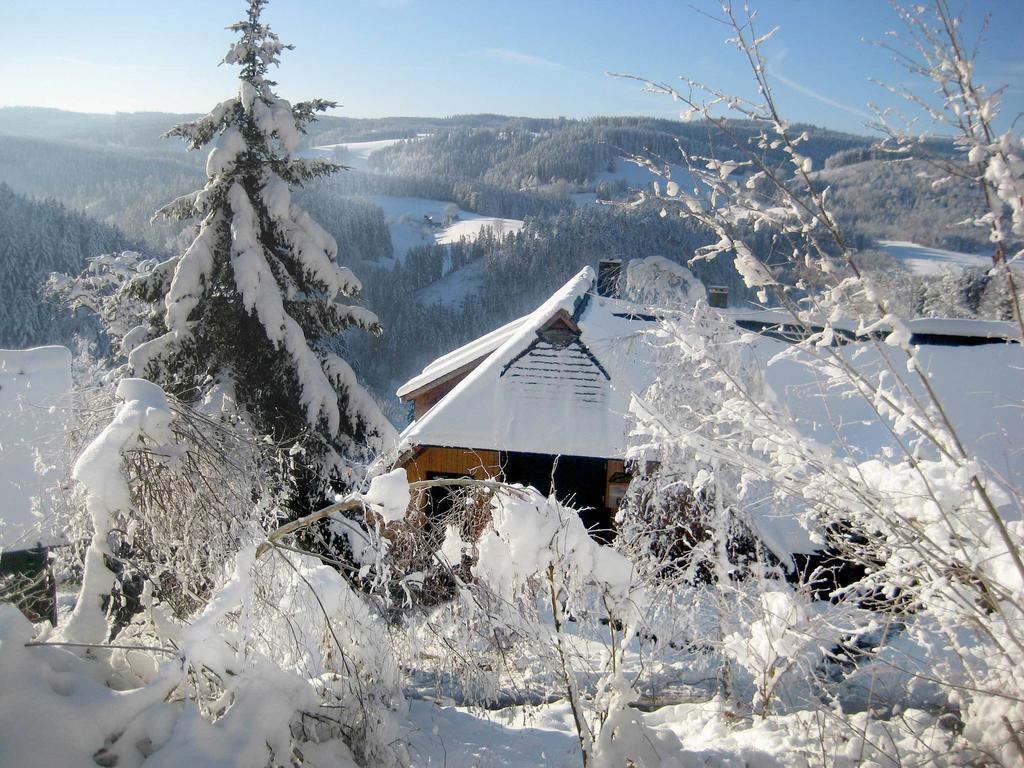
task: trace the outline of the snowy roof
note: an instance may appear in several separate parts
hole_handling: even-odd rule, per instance
[[[535,311],[436,361],[398,391],[406,395],[486,355],[473,371],[401,436],[403,446],[428,445],[621,459],[626,454],[628,431],[627,415],[631,394],[647,387],[651,370],[635,347],[642,343],[642,331],[650,328],[650,316],[638,315],[628,303],[593,295],[595,272],[588,266],[577,274]],[[570,331],[560,339],[549,334],[552,321],[558,319]]]
[[[36,471],[35,450],[62,438],[66,422],[61,400],[71,391],[71,352],[60,345],[23,350],[0,350],[0,550],[19,550],[31,548],[39,544],[50,546],[64,541],[54,524],[42,493],[48,484],[54,480],[53,470]]]
[[[994,339],[1014,339],[1018,335],[1015,324],[1010,322],[970,319],[942,318],[916,318],[903,321],[914,343],[947,343],[968,345],[976,340],[982,342]],[[741,327],[758,330],[775,326],[793,327],[793,317],[785,310],[775,309],[751,310],[729,309],[722,312]],[[847,333],[851,337],[864,337],[858,333],[858,322],[851,318],[839,318],[831,320],[831,325],[834,330]],[[884,322],[878,324],[871,334],[876,337],[882,337],[892,331],[892,327]]]
[[[629,426],[627,415],[632,394],[641,394],[657,375],[642,337],[655,320],[645,309],[622,300],[595,295],[595,272],[587,266],[532,313],[507,324],[438,359],[397,391],[405,397],[479,361],[463,381],[400,435],[400,446],[427,445],[620,459],[627,454]],[[955,411],[968,392],[988,393],[988,402],[1015,403],[1017,377],[1006,374],[1016,365],[1024,366],[1024,351],[1019,344],[984,344],[972,349],[970,344],[1014,337],[1013,324],[989,321],[925,318],[906,321],[907,328],[922,345],[921,359],[932,371],[934,379],[959,382],[949,393]],[[808,369],[791,361],[768,362],[790,345],[768,334],[750,339],[751,351],[759,360],[767,382],[813,437],[824,443],[823,430],[836,437],[828,425],[830,413],[841,416],[844,442],[869,455],[886,443],[886,433],[876,431],[869,413],[860,413],[858,402],[823,392]],[[969,410],[970,429],[995,446],[998,435],[1024,435],[1024,420],[1019,409],[990,407]],[[777,310],[726,310],[724,314],[741,326],[761,329],[793,322],[787,314]],[[562,349],[542,339],[543,328],[562,312],[578,328],[578,339]],[[847,354],[858,355],[858,365],[878,354],[873,345],[852,343]],[[983,458],[1004,463],[1005,444],[1001,441],[998,450],[982,450]],[[856,324],[839,321],[836,328],[854,333]],[[950,340],[965,347],[942,348]]]
[[[423,369],[421,373],[401,386],[396,393],[398,397],[403,398],[485,356],[491,353],[505,342],[530,316],[528,315],[517,319],[443,356],[438,358]]]

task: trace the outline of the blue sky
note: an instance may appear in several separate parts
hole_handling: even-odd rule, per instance
[[[298,47],[284,57],[278,76],[280,94],[293,100],[321,95],[345,105],[336,114],[358,117],[394,115],[444,115],[479,112],[540,116],[614,114],[677,115],[680,107],[666,98],[642,93],[638,84],[606,77],[607,70],[675,82],[682,73],[739,94],[749,94],[749,76],[737,51],[723,44],[727,31],[692,8],[716,9],[708,0],[396,0],[274,0],[265,16],[282,38]],[[204,111],[234,91],[232,70],[216,65],[233,36],[223,28],[242,14],[240,0],[128,1],[0,0],[0,20],[7,34],[0,55],[0,104],[49,106],[79,111]],[[761,30],[782,26],[767,48],[779,100],[789,118],[847,130],[862,130],[868,101],[885,101],[885,95],[868,77],[899,83],[909,79],[887,53],[862,41],[880,39],[899,24],[885,0],[762,0]],[[981,80],[1008,87],[1002,122],[1024,110],[1024,0],[967,3],[965,18],[972,28],[987,9],[994,15],[978,66]]]

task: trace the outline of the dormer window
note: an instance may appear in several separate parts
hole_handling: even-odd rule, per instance
[[[581,331],[579,327],[563,309],[555,315],[536,331],[540,339],[558,349],[563,349],[579,339]]]

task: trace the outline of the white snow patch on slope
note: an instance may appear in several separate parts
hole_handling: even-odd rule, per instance
[[[354,142],[348,142],[322,145],[303,151],[301,155],[309,158],[326,159],[345,165],[354,170],[361,171],[369,171],[369,156],[375,152],[408,139],[400,138],[392,138],[372,141]],[[430,134],[420,134],[417,138],[425,136]]]
[[[497,235],[504,235],[519,232],[525,223],[521,220],[492,217],[485,217],[460,211],[459,220],[435,234],[435,242],[442,245],[458,242],[461,238],[472,242],[486,229],[490,229]]]
[[[659,176],[646,167],[638,165],[623,158],[616,158],[614,171],[601,171],[594,175],[589,186],[594,190],[603,182],[623,181],[630,189],[641,190],[649,193],[653,191],[653,186],[656,181],[663,191],[668,180]],[[685,165],[671,164],[671,180],[678,184],[686,193],[692,193],[697,184]],[[576,207],[598,204],[595,190],[570,194],[570,198]]]
[[[480,259],[451,272],[420,291],[418,295],[419,301],[425,305],[437,305],[455,308],[459,308],[468,297],[478,292],[483,283],[485,267],[484,260]]]
[[[596,174],[593,180],[597,183],[604,181],[616,181],[621,180],[631,187],[649,190],[656,180],[664,185],[664,180],[645,166],[638,165],[623,158],[616,158],[614,171],[603,171]],[[695,185],[686,165],[671,164],[671,179],[688,191]]]
[[[970,254],[925,246],[906,241],[880,240],[878,243],[880,250],[900,260],[911,271],[919,275],[937,275],[950,270],[958,272],[970,267],[985,268],[992,267],[991,255]]]
[[[59,468],[37,468],[35,450],[60,439],[65,428],[65,399],[71,389],[71,352],[63,346],[47,346],[25,350],[0,350],[0,550],[19,550],[41,544],[45,546],[61,543],[62,538],[51,517],[51,512],[42,494],[47,485],[55,480]]]
[[[448,227],[441,226],[444,220],[446,211],[455,204],[448,201],[421,198],[372,195],[364,198],[381,207],[388,225],[393,247],[394,258],[402,263],[411,248],[426,245],[455,243],[461,238],[471,241],[476,239],[484,229],[489,229],[506,233],[517,232],[522,229],[524,222],[520,220],[485,216],[457,209],[455,221]],[[433,222],[427,222],[428,216]]]

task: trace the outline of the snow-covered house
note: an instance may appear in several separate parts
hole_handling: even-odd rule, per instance
[[[657,374],[645,336],[657,323],[652,311],[611,295],[610,282],[587,266],[534,311],[439,358],[397,391],[400,398],[414,403],[414,421],[400,436],[397,466],[406,468],[410,481],[447,477],[495,477],[530,485],[583,508],[584,521],[589,527],[608,528],[629,479],[625,462],[631,426],[629,407],[633,394],[643,393]],[[1010,324],[979,321],[922,319],[907,322],[913,341],[921,345],[920,360],[934,376],[935,384],[977,455],[1004,473],[1024,472],[1024,455],[1015,438],[1024,433],[1024,415],[1011,371],[1024,365],[1022,345],[1004,343],[1014,335]],[[795,360],[775,359],[800,334],[780,312],[723,310],[741,330],[750,331],[750,353],[758,359],[766,381],[809,439],[856,453],[859,461],[879,454],[891,437],[863,402],[833,393]],[[795,521],[772,520],[756,527],[776,554],[811,553],[816,547]],[[862,365],[869,366],[876,347],[856,342],[855,326],[837,323],[837,342]],[[430,504],[444,505],[443,492],[438,489]]]
[[[654,318],[638,313],[633,305],[598,291],[596,271],[587,266],[571,279],[538,309],[438,359],[398,390],[399,398],[415,403],[414,421],[401,436],[398,465],[406,467],[410,480],[465,476],[494,477],[532,485],[545,493],[552,491],[583,509],[586,524],[606,529],[628,481],[625,472],[630,394],[645,389],[650,371],[643,361],[641,332],[649,328]]]

